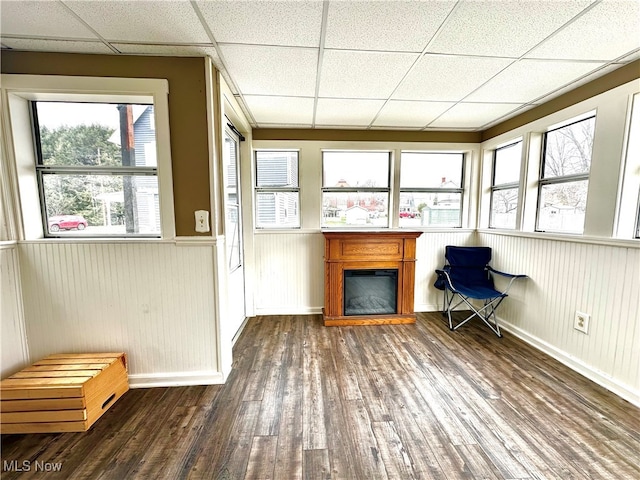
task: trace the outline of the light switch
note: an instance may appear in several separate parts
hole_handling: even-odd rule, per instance
[[[196,232],[210,232],[209,221],[209,212],[204,210],[199,210],[195,212],[195,219],[196,223],[195,228]]]

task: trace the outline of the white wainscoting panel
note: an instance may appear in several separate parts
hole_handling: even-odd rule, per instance
[[[20,282],[20,271],[17,245],[13,244],[9,245],[0,244],[0,307],[1,363],[1,377],[4,378],[16,372],[29,365],[29,358],[22,303],[22,296]]]
[[[255,235],[256,288],[255,307],[257,314],[297,314],[320,313],[324,302],[324,237],[321,232],[286,232],[268,231]],[[438,311],[441,293],[433,287],[435,276],[434,270],[442,266],[444,259],[444,247],[449,244],[458,245],[473,245],[475,232],[463,230],[437,232],[425,232],[417,239],[417,247],[415,305],[416,311]]]
[[[446,245],[467,246],[474,246],[475,232],[468,230],[452,230],[450,231],[426,231],[417,239],[416,254],[415,311],[439,311],[442,307],[442,291],[436,289],[433,285],[436,279],[435,270],[443,267],[445,250]]]
[[[321,232],[302,232],[298,233],[270,231],[257,233],[254,238],[255,260],[256,269],[254,302],[256,314],[260,315],[283,314],[299,314],[320,313],[324,302],[324,238]]]
[[[480,232],[478,236],[478,244],[492,247],[494,259],[492,263],[495,268],[509,272],[527,274],[530,278],[516,284],[501,307],[500,317],[507,323],[507,328],[578,371],[636,404],[640,403],[640,261],[640,248],[502,235]],[[591,315],[588,335],[573,329],[576,310]]]
[[[74,352],[123,351],[127,353],[132,386],[148,386],[202,383],[219,383],[222,377],[218,369],[214,300],[213,245],[178,245],[171,243],[77,243],[27,242],[19,245],[26,329],[32,361],[53,353]]]

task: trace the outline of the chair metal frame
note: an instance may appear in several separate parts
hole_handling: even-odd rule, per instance
[[[480,290],[474,290],[473,286],[465,285],[463,281],[458,280],[454,283],[450,274],[452,266],[447,264],[441,269],[436,270],[438,277],[435,287],[443,290],[443,315],[447,315],[450,330],[455,331],[475,317],[480,318],[498,337],[502,337],[498,320],[495,312],[498,307],[507,296],[515,280],[521,278],[527,278],[527,275],[506,273],[493,268],[487,264],[483,268],[487,276],[487,284]],[[450,312],[464,303],[473,312],[465,319],[454,325]],[[511,279],[504,291],[495,290],[491,276],[495,274]],[[470,300],[482,300],[484,305],[480,308],[476,308]],[[459,248],[447,245],[445,257],[449,263],[449,249]],[[454,306],[453,304],[456,294],[461,298]],[[474,248],[482,248],[492,250],[488,247],[459,247],[465,249]]]

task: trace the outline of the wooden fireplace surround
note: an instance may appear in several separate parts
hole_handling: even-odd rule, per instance
[[[337,232],[323,232],[325,239],[325,302],[323,312],[324,326],[395,324],[415,323],[414,300],[416,239],[422,232],[403,231],[349,232]],[[360,270],[362,269],[397,269],[398,273],[397,307],[396,314],[345,316],[343,310],[344,298],[344,270]]]

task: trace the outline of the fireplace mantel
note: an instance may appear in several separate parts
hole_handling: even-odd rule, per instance
[[[323,311],[324,326],[394,324],[415,323],[414,300],[416,238],[423,232],[391,231],[331,231],[323,232],[325,239],[325,305]],[[344,270],[397,269],[397,304],[396,313],[379,315],[354,315],[346,316],[344,310]]]

